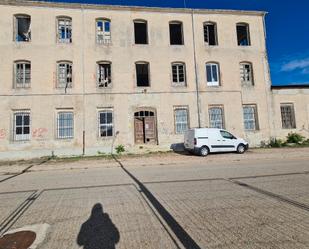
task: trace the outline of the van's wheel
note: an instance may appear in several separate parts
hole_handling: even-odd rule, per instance
[[[201,147],[199,151],[199,155],[203,157],[206,157],[209,153],[209,149],[206,147]]]
[[[239,144],[237,148],[237,153],[242,154],[244,153],[246,149],[244,144]]]

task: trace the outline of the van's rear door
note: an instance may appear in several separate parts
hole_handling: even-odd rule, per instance
[[[184,145],[186,149],[190,149],[193,150],[195,146],[194,142],[195,134],[195,130],[193,129],[189,129],[191,130],[186,131],[184,137]]]

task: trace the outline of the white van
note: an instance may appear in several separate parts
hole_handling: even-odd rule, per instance
[[[241,138],[237,138],[230,133],[225,130],[221,129],[213,128],[197,128],[195,129],[191,129],[185,132],[184,139],[184,146],[186,150],[192,153],[197,154],[201,156],[206,156],[210,153],[217,152],[233,152],[233,151],[243,154],[249,147],[248,142]]]

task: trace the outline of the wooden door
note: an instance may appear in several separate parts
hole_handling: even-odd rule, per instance
[[[144,122],[143,118],[135,118],[134,121],[134,125],[135,139],[135,143],[141,144],[145,143],[144,128]]]
[[[145,117],[144,122],[145,128],[144,126],[145,134],[145,143],[156,143],[156,129],[155,118],[153,117]]]

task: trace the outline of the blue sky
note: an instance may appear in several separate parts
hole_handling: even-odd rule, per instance
[[[185,2],[187,8],[228,9],[261,10],[269,12],[266,20],[267,24],[267,42],[269,59],[271,71],[272,81],[273,85],[304,84],[309,84],[309,0],[243,0],[50,0],[48,1],[63,2],[98,3],[107,4],[145,6],[166,7],[184,7]]]

